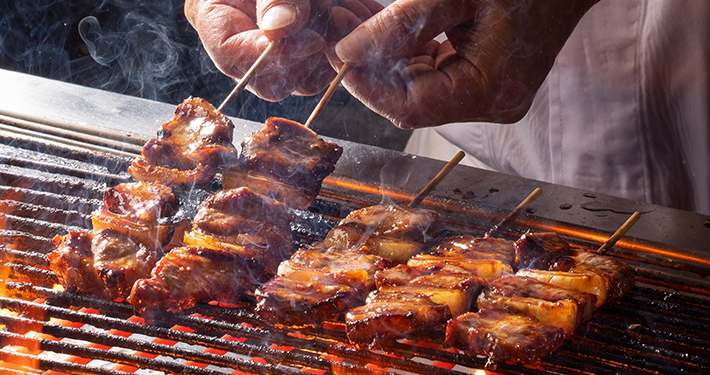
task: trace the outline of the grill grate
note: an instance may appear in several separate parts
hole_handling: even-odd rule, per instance
[[[56,277],[47,267],[46,253],[52,251],[51,237],[72,230],[91,229],[90,213],[101,205],[101,196],[105,188],[131,180],[125,170],[131,158],[97,152],[61,144],[54,140],[35,139],[25,132],[14,137],[4,132],[0,136],[0,211],[2,247],[0,322],[4,327],[0,332],[0,364],[8,374],[36,374],[51,370],[75,374],[174,373],[206,374],[275,373],[283,374],[404,373],[448,374],[471,373],[487,364],[485,358],[467,356],[435,344],[402,342],[395,345],[392,354],[355,349],[347,343],[342,323],[331,323],[320,329],[295,330],[265,326],[253,312],[249,300],[238,306],[201,304],[184,315],[165,313],[153,322],[144,322],[127,303],[90,298],[54,289]],[[552,356],[538,367],[526,367],[503,364],[493,371],[508,374],[704,374],[710,366],[710,318],[705,316],[710,304],[704,296],[659,287],[660,282],[639,284],[624,300],[604,307]],[[315,202],[312,212],[301,212],[292,226],[298,244],[309,243],[324,236],[337,220],[357,205],[353,200],[330,198]]]

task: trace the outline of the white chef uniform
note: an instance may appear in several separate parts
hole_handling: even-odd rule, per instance
[[[710,214],[710,0],[602,0],[585,15],[563,48],[525,118],[516,124],[460,123],[416,131],[407,147],[406,152],[447,160],[460,148],[472,157],[465,160],[469,165],[662,205]]]

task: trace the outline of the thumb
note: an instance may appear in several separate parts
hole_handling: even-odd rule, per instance
[[[477,1],[465,0],[398,0],[363,23],[336,45],[335,51],[339,58],[345,62],[356,65],[381,60],[397,61],[403,58],[414,56],[418,48],[428,42],[441,33],[455,26],[474,19]]]
[[[301,29],[306,23],[309,18],[311,10],[310,0],[257,0],[256,7],[257,23],[264,34],[271,40],[279,40],[291,36]]]

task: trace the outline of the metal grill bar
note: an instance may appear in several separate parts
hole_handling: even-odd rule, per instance
[[[198,305],[189,315],[165,313],[149,324],[136,323],[133,310],[128,304],[92,298],[52,289],[57,277],[48,269],[46,253],[52,250],[51,236],[90,227],[90,213],[101,205],[101,196],[105,188],[129,180],[126,169],[137,149],[119,156],[86,150],[83,142],[97,135],[67,141],[61,137],[37,135],[35,127],[15,134],[9,126],[0,128],[0,161],[0,238],[7,247],[1,248],[3,288],[9,297],[0,297],[0,307],[15,312],[20,316],[0,315],[0,323],[7,326],[0,336],[5,346],[10,343],[88,358],[99,358],[113,363],[174,373],[212,374],[221,372],[189,366],[163,359],[147,358],[83,346],[71,341],[78,340],[166,356],[182,361],[191,361],[259,373],[299,373],[305,367],[330,373],[382,373],[368,364],[415,373],[448,374],[459,372],[460,368],[441,368],[435,361],[471,368],[485,367],[486,359],[443,350],[439,346],[411,344],[405,341],[395,344],[392,350],[395,356],[350,347],[341,325],[295,330],[264,325],[247,300],[243,306]],[[500,364],[495,371],[510,374],[673,374],[700,373],[710,366],[710,338],[705,336],[710,329],[710,319],[704,316],[710,305],[710,299],[664,291],[653,286],[639,286],[622,301],[604,307],[552,356],[540,366],[528,367]],[[356,195],[341,196],[336,189],[322,197],[307,211],[299,212],[292,229],[298,243],[310,243],[323,237],[338,219],[365,202]],[[2,348],[0,359],[19,364],[34,361],[40,370],[52,369],[79,374],[125,374],[120,371],[97,368],[15,352]],[[106,333],[109,329],[262,358],[266,364],[237,357],[221,356],[188,347],[176,347]],[[644,269],[641,275],[654,284],[708,293],[679,275]],[[496,215],[477,207],[469,212],[488,216],[460,223],[455,220],[462,212],[450,217],[452,227],[473,230]],[[50,318],[90,325],[101,331],[88,331],[54,323]],[[24,335],[29,329],[70,340],[58,342]],[[112,153],[105,146],[122,148],[113,141],[98,148]],[[242,342],[227,339],[225,334],[241,336]],[[82,310],[76,311],[77,307],[96,309],[98,314]],[[635,257],[637,261],[645,261],[643,254]],[[532,223],[546,228],[550,223]],[[28,372],[12,370],[20,375]],[[577,229],[569,226],[570,234]]]

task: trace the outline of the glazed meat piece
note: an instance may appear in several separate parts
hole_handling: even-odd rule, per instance
[[[192,230],[184,235],[184,244],[233,251],[243,258],[253,260],[263,265],[264,277],[275,274],[279,263],[292,253],[292,235],[290,229],[290,223],[292,216],[287,206],[244,187],[236,189],[223,190],[209,196],[200,206],[193,222]]]
[[[352,248],[367,247],[372,253],[390,260],[396,264],[405,263],[409,258],[423,250],[426,246],[425,242],[435,236],[441,228],[441,221],[439,215],[434,211],[423,209],[392,205],[375,205],[351,212],[341,223],[330,231],[323,242],[329,247]]]
[[[399,339],[406,338],[414,340],[425,340],[430,341],[440,339],[445,329],[446,322],[452,318],[448,306],[435,303],[427,296],[413,293],[401,292],[384,292],[376,291],[370,294],[365,305],[351,309],[346,316],[346,330],[350,342],[360,348],[389,348]]]
[[[440,268],[421,268],[404,265],[399,265],[392,268],[377,272],[376,277],[378,291],[385,293],[402,292],[424,295],[430,298],[432,302],[448,306],[452,316],[455,317],[469,311],[476,297],[486,284],[485,280],[476,276],[465,270],[451,265],[446,265]]]
[[[612,300],[621,298],[624,294],[633,288],[635,282],[634,278],[635,274],[633,268],[621,261],[605,256],[589,252],[579,251],[574,257],[572,266],[569,272],[602,277],[606,282],[608,293],[607,300]]]
[[[448,257],[463,257],[473,259],[492,259],[501,261],[509,265],[514,265],[515,259],[515,249],[513,241],[495,238],[480,238],[467,235],[453,236],[444,238],[443,241],[431,249],[432,254]]]
[[[556,285],[562,287],[596,295],[596,308],[598,308],[607,300],[609,288],[607,278],[591,273],[578,273],[555,271],[535,270],[529,269],[527,270],[521,270],[516,273],[516,276],[533,278],[540,281]]]
[[[357,249],[327,248],[323,243],[319,243],[308,249],[301,249],[294,253],[289,260],[281,262],[278,269],[278,275],[288,277],[305,272],[305,275],[298,277],[307,277],[310,270],[317,269],[333,273],[343,273],[362,272],[365,276],[363,283],[366,291],[374,289],[375,285],[375,273],[389,266],[390,262],[361,248]]]
[[[234,124],[204,99],[190,97],[178,106],[172,119],[163,125],[156,138],[149,140],[145,145],[141,154],[131,165],[128,170],[135,179],[141,181],[160,181],[167,185],[202,185],[210,182],[220,166],[232,164],[238,155],[232,143]]]
[[[495,363],[510,362],[518,364],[530,364],[539,362],[550,353],[559,348],[563,341],[564,334],[562,329],[551,325],[541,323],[533,317],[510,314],[502,311],[482,310],[477,313],[468,313],[460,316],[448,322],[446,330],[446,344],[463,351],[470,356],[483,355],[488,356],[490,361]]]
[[[111,229],[103,229],[94,234],[91,246],[94,259],[94,267],[104,285],[107,295],[111,298],[126,298],[130,292],[133,285],[136,280],[149,277],[151,271],[162,255],[158,250],[148,248],[143,244],[133,239],[130,235]]]
[[[560,271],[568,271],[571,266],[574,253],[567,242],[556,233],[551,232],[545,233],[527,233],[520,238],[515,244],[516,254],[515,259],[515,263],[518,269],[525,269],[530,268],[543,270]]]
[[[85,232],[72,231],[63,236],[57,236],[53,239],[56,249],[48,255],[49,261],[49,267],[57,276],[61,284],[66,290],[76,292],[87,295],[100,297],[105,295],[105,288],[94,267],[94,259],[91,247],[92,243],[93,234]]]
[[[478,299],[478,305],[479,309],[501,310],[513,313],[533,316],[543,323],[562,328],[566,335],[571,335],[579,324],[590,318],[596,303],[596,297],[592,294],[577,291],[542,282],[532,278],[524,277],[506,277],[490,282]]]
[[[233,188],[247,186],[260,193],[280,201],[291,207],[303,209],[308,208],[320,190],[323,179],[331,173],[342,153],[342,148],[336,144],[324,141],[315,132],[296,122],[280,118],[269,118],[262,129],[243,140],[241,156],[235,165],[224,172],[224,188]]]
[[[170,309],[176,312],[188,309],[200,302],[219,301],[232,303],[238,302],[244,291],[254,289],[255,283],[247,270],[254,268],[252,262],[241,257],[234,251],[203,248],[192,246],[186,246],[173,249],[157,262],[151,273],[151,277],[147,279],[140,279],[135,283],[127,300],[141,315],[151,316],[158,312]]]
[[[344,280],[343,275],[336,275],[317,270],[311,270],[310,277],[306,279],[297,278],[292,275],[289,277],[277,276],[260,286],[255,292],[257,303],[256,311],[271,324],[293,326],[319,326],[325,321],[335,321],[340,320],[346,311],[353,306],[361,305],[365,300],[362,291],[365,285],[358,283],[358,279]]]
[[[458,257],[438,256],[426,254],[417,254],[407,261],[407,265],[414,267],[437,267],[441,268],[445,265],[455,266],[463,269],[481,278],[489,281],[513,274],[513,270],[511,266],[499,260],[491,259],[474,259],[463,257]]]
[[[105,229],[112,229],[130,235],[150,249],[157,250],[167,244],[175,233],[175,225],[160,225],[159,219],[172,215],[178,207],[178,200],[170,188],[158,182],[137,182],[121,184],[105,191],[103,197],[103,206],[92,213],[92,223],[95,232]]]

